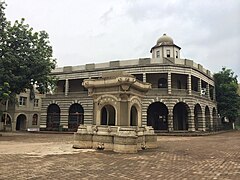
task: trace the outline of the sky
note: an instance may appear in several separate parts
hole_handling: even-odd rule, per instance
[[[156,43],[157,39],[165,33],[169,36],[173,38],[175,44],[181,47],[181,58],[185,58],[193,60],[197,63],[202,64],[204,68],[208,69],[213,73],[219,72],[223,66],[229,68],[238,76],[239,83],[240,81],[240,0],[133,0],[29,0],[5,0],[7,6],[5,11],[7,19],[11,21],[19,20],[25,17],[25,22],[31,26],[36,31],[45,30],[49,35],[58,67],[81,65],[89,63],[98,63],[116,60],[124,60],[140,58],[151,57],[150,50]]]

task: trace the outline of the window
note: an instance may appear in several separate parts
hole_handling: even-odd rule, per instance
[[[170,57],[170,50],[165,51],[167,52],[167,57]]]
[[[178,58],[178,51],[176,51],[176,58]]]
[[[156,53],[156,58],[159,58],[160,56],[160,52],[158,50]]]
[[[37,125],[38,121],[38,115],[36,114],[34,114],[32,120],[32,125]]]
[[[20,96],[19,103],[19,105],[25,106],[26,104],[27,97]]]
[[[34,99],[34,107],[38,107],[39,105],[39,99]]]

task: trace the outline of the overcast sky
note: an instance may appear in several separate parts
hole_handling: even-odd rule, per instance
[[[8,5],[5,12],[8,20],[14,21],[24,17],[26,21],[36,31],[44,30],[49,33],[51,45],[53,46],[54,54],[59,67],[64,66],[104,62],[112,60],[123,60],[146,57],[151,57],[150,51],[151,47],[155,45],[158,38],[164,33],[173,38],[175,44],[181,47],[181,57],[191,59],[213,72],[218,72],[224,66],[233,70],[236,75],[240,76],[240,0],[4,0]]]

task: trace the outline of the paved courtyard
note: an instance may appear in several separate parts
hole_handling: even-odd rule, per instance
[[[3,133],[0,137],[0,179],[80,179],[175,179],[236,179],[240,179],[240,130],[233,132],[229,132],[216,135],[196,137],[158,136],[159,148],[155,149],[142,151],[137,154],[119,154],[111,152],[101,151],[72,149],[73,134],[47,134],[25,133]]]

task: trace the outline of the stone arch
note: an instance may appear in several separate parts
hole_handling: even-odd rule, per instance
[[[130,126],[137,126],[138,124],[138,114],[139,114],[137,109],[136,106],[133,105],[131,108],[130,113]]]
[[[108,104],[112,104],[110,105],[115,106],[118,100],[115,96],[111,95],[103,95],[99,97],[96,99],[96,100],[98,104],[101,108],[105,105]]]
[[[60,116],[61,112],[60,107],[56,104],[50,104],[47,109],[47,120],[46,129],[49,130],[55,130],[55,131],[59,129],[60,123]]]
[[[142,110],[141,99],[138,97],[134,96],[129,100],[130,102],[130,106],[129,110],[130,114],[129,112],[130,118],[129,116],[130,122],[130,126],[131,124],[131,119],[134,120],[132,119],[134,115],[131,113],[134,113],[134,111],[137,113],[135,118],[133,118],[137,120],[136,123],[133,123],[137,125],[135,126],[141,126],[142,122],[141,123],[142,117]],[[137,108],[133,110],[132,108],[134,108],[132,107]]]
[[[148,106],[147,113],[147,124],[148,126],[152,126],[154,129],[155,130],[168,130],[168,116],[169,112],[167,107],[164,103],[160,102],[154,102]]]
[[[84,109],[81,105],[77,103],[73,103],[69,108],[68,123],[68,130],[71,131],[75,131],[77,130],[79,125],[82,124],[84,124]]]
[[[218,130],[219,128],[219,124],[217,114],[216,108],[214,106],[212,110],[213,126],[214,130]]]
[[[185,103],[183,102],[179,102],[176,104],[175,105],[173,109],[173,129],[176,130],[188,130],[188,120],[191,113],[189,106]]]
[[[57,101],[55,100],[50,101],[48,102],[48,106],[52,105],[50,104],[55,104],[59,106],[60,108],[60,103]]]
[[[22,130],[26,130],[27,118],[28,117],[24,114],[20,114],[17,116],[16,123],[16,129],[17,131]]]
[[[109,104],[105,105],[101,108],[101,121],[100,119],[101,125],[108,125],[112,126],[116,125],[116,112],[115,107]]]
[[[210,110],[208,106],[205,106],[205,118],[206,130],[209,131],[211,130],[211,121]]]
[[[199,130],[199,126],[202,122],[202,109],[199,103],[197,103],[194,107],[194,120],[195,130]]]

